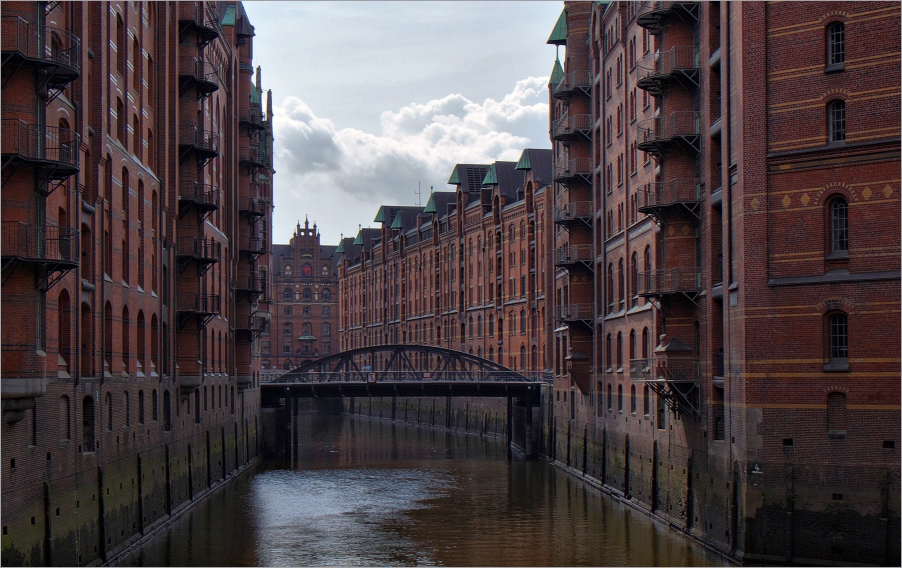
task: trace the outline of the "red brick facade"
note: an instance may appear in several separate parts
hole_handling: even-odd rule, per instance
[[[550,42],[568,46],[563,70],[552,77],[552,133],[558,208],[593,198],[592,225],[563,220],[554,248],[591,241],[594,265],[557,263],[556,287],[564,305],[594,301],[593,312],[558,329],[561,358],[555,365],[556,460],[599,479],[611,490],[742,560],[899,563],[899,406],[900,157],[899,4],[884,3],[774,3],[616,2],[608,4],[565,3],[566,37],[555,31]],[[592,156],[585,168],[573,160]],[[591,121],[576,120],[589,111]]]
[[[260,297],[267,291],[271,216],[271,111],[264,116],[260,80],[251,67],[253,30],[240,3],[11,2],[3,4],[3,262],[2,325],[3,563],[81,565],[106,560],[257,455],[259,344],[254,340],[267,315]]]
[[[338,249],[343,256],[339,266],[341,350],[378,345],[401,344],[434,345],[477,355],[517,370],[540,371],[551,370],[549,311],[552,269],[543,262],[551,240],[550,151],[530,149],[524,151],[519,162],[499,162],[483,165],[463,164],[456,166],[449,181],[458,191],[433,193],[425,207],[382,206],[376,218],[381,228],[361,230],[355,239],[345,238]]]
[[[291,370],[309,361],[338,352],[339,335],[338,256],[335,245],[321,245],[316,223],[312,229],[306,221],[304,227],[298,226],[288,245],[273,245],[273,304],[270,324],[261,337],[262,370]]]

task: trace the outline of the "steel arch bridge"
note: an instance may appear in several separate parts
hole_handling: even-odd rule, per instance
[[[503,396],[527,387],[532,391],[540,384],[552,381],[548,373],[515,371],[495,362],[463,352],[435,346],[392,344],[353,349],[308,362],[281,375],[264,375],[260,386],[310,387],[311,396],[324,396],[327,391],[340,392],[339,396],[347,396],[352,392],[364,391],[372,394],[388,390],[399,395],[403,392],[408,396],[426,392],[476,396]]]

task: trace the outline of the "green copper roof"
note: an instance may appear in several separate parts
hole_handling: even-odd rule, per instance
[[[343,254],[345,253],[344,244],[344,239],[341,239],[340,243],[336,249],[335,252],[337,254]]]
[[[298,341],[315,341],[317,337],[310,335],[303,335],[298,337]]]
[[[391,226],[391,229],[401,229],[403,228],[402,221],[402,216],[400,212],[395,216],[395,217]]]
[[[525,149],[522,153],[520,158],[515,168],[515,169],[520,170],[531,170],[530,158],[528,149]]]
[[[373,220],[376,222],[385,222],[385,206],[380,206],[379,210],[378,210],[376,218]]]
[[[424,213],[435,213],[437,212],[435,203],[434,198],[434,193],[429,198],[425,207]]]
[[[497,175],[494,162],[489,168],[485,177],[481,185],[498,185]]]
[[[353,245],[356,245],[361,246],[364,244],[363,241],[362,228],[358,233],[358,234],[353,243]]]
[[[546,43],[549,44],[562,45],[566,44],[568,30],[567,29],[567,18],[566,9],[562,11],[562,12],[551,34]]]
[[[549,80],[549,84],[556,85],[562,81],[564,76],[564,72],[558,58],[556,58],[553,69],[550,76]]]
[[[451,175],[447,183],[451,185],[460,185],[461,183],[459,179],[458,170],[458,165],[455,165],[455,166]]]

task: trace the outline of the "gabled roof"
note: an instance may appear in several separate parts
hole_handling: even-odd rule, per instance
[[[530,148],[524,150],[516,167],[519,170],[529,171],[533,181],[537,184],[537,189],[551,184],[552,178],[552,167],[553,157],[552,150],[548,149],[536,149]]]
[[[546,43],[556,45],[565,45],[566,43],[568,30],[567,23],[567,13],[565,8],[560,15]]]
[[[516,162],[502,162],[500,161],[493,164],[496,179],[493,185],[497,185],[499,193],[511,200],[517,200],[517,193],[524,187],[525,177],[525,172],[516,170]]]
[[[410,230],[418,227],[417,217],[423,212],[423,208],[419,207],[405,207],[397,211],[392,222],[391,229],[397,229],[405,233]]]
[[[457,185],[460,190],[469,193],[478,193],[481,187],[490,166],[486,164],[457,164],[454,169],[448,183],[452,185]]]
[[[425,207],[424,213],[431,213],[436,215],[440,218],[448,214],[448,204],[456,205],[456,192],[449,191],[447,192],[435,192],[431,194],[430,198]]]

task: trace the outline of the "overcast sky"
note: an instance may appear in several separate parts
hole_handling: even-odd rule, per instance
[[[317,222],[324,244],[337,244],[340,235],[355,236],[359,226],[375,226],[373,220],[381,204],[417,205],[418,181],[422,189],[421,204],[425,206],[430,190],[448,191],[447,180],[455,163],[489,163],[496,160],[516,160],[524,147],[549,148],[547,81],[555,59],[555,47],[545,43],[563,7],[563,2],[271,2],[245,1],[244,6],[255,29],[254,64],[262,66],[262,88],[273,92],[275,118],[274,243],[288,243],[297,222]]]

